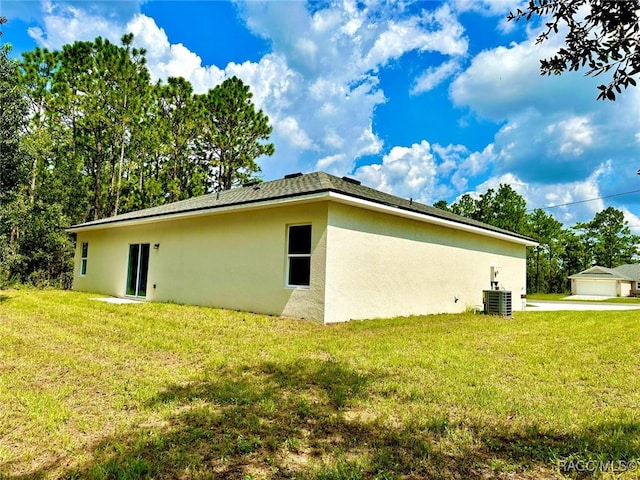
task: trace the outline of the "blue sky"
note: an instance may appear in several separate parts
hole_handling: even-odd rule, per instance
[[[596,101],[598,80],[586,77],[580,72],[541,78],[538,60],[557,49],[557,41],[534,45],[541,23],[507,23],[505,17],[521,0],[459,0],[423,2],[331,1],[214,2],[196,1],[0,1],[0,14],[8,18],[2,41],[12,43],[14,57],[39,45],[53,50],[76,40],[90,40],[99,35],[115,42],[126,32],[134,32],[136,44],[147,49],[148,66],[155,80],[180,75],[190,80],[197,92],[204,92],[234,74],[250,85],[256,105],[269,115],[277,154],[259,161],[265,181],[290,173],[320,170],[355,177],[373,187],[428,203],[443,199],[451,202],[464,193],[478,194],[507,182],[526,199],[529,209],[572,204],[547,210],[568,226],[591,219],[596,212],[611,205],[623,211],[635,233],[640,233],[640,103],[640,89],[627,90],[615,103]]]

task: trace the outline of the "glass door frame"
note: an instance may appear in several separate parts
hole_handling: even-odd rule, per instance
[[[133,297],[145,298],[147,293],[148,273],[150,247],[150,243],[136,243],[134,244],[129,244],[129,252],[127,268],[127,278],[125,286],[125,295]]]

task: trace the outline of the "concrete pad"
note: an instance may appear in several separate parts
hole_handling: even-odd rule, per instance
[[[574,300],[581,301],[579,300],[585,301],[594,300],[599,301],[606,300],[612,298],[616,298],[614,297],[606,296],[584,295],[569,295],[571,296],[564,297],[563,300]]]
[[[101,298],[95,297],[97,298],[90,298],[90,300],[101,301],[106,303],[115,304],[139,304],[144,303],[143,301],[139,300],[123,298],[109,297],[99,297]]]

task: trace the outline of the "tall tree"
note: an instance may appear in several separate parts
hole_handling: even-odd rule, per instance
[[[59,66],[59,56],[57,52],[52,52],[38,47],[34,51],[24,53],[22,62],[20,63],[21,79],[29,106],[29,119],[26,130],[22,137],[22,146],[29,159],[30,170],[28,191],[30,203],[33,203],[40,187],[45,183],[45,176],[51,173],[55,146],[59,139],[54,139],[54,133],[57,129],[56,114],[56,107],[53,103],[54,99],[51,90],[53,77]]]
[[[561,74],[568,70],[577,71],[587,66],[586,75],[597,76],[612,72],[610,83],[597,86],[600,91],[598,99],[616,100],[616,94],[631,85],[636,86],[636,79],[640,74],[640,0],[530,0],[525,10],[517,9],[516,13],[511,12],[507,18],[517,21],[525,17],[527,21],[534,17],[551,17],[546,23],[546,29],[537,38],[538,45],[544,42],[553,34],[558,34],[561,30],[565,35],[565,46],[559,49],[554,56],[541,60],[541,75]]]
[[[595,240],[593,248],[594,260],[596,264],[610,268],[620,265],[633,262],[639,251],[640,237],[631,233],[628,223],[624,218],[623,212],[612,207],[596,213],[593,220],[589,222],[576,224],[576,228],[583,228],[587,236]]]
[[[197,101],[190,83],[183,78],[176,78],[170,77],[166,85],[158,85],[157,90],[160,114],[158,121],[158,127],[163,133],[163,140],[162,153],[166,158],[164,174],[165,180],[164,188],[170,202],[188,198],[205,193],[207,189],[207,181],[209,177],[209,166],[207,160],[199,156],[196,151],[196,140],[201,133],[204,116],[202,109],[202,103]]]
[[[0,43],[0,216],[0,287],[11,275],[12,268],[17,255],[17,230],[14,222],[17,217],[11,207],[24,181],[26,169],[20,150],[19,140],[21,132],[26,122],[27,105],[24,99],[16,62],[9,58],[10,46]],[[6,22],[6,17],[0,17],[0,26]]]
[[[555,280],[561,275],[560,271],[561,253],[563,249],[560,242],[562,229],[562,223],[540,209],[536,209],[527,216],[526,234],[537,241],[538,245],[529,249],[532,254],[527,256],[528,264],[528,277],[530,290],[536,292],[546,292],[563,291],[565,287],[562,280]]]
[[[22,156],[20,154],[19,139],[26,121],[27,105],[24,99],[23,92],[19,79],[17,63],[9,58],[10,46],[5,44],[0,44],[0,175],[0,205],[7,199],[9,195],[17,189],[24,179],[25,167]],[[0,17],[0,26],[7,21],[4,17]]]
[[[433,202],[433,207],[436,208],[446,211],[451,211],[449,207],[448,202],[445,200],[439,200],[434,203]]]
[[[226,190],[235,185],[241,184],[252,178],[260,169],[255,159],[264,155],[273,155],[275,148],[272,143],[265,143],[272,131],[268,117],[260,110],[256,111],[249,87],[235,76],[228,79],[208,92],[202,99],[206,113],[201,145],[205,158],[211,163],[216,189]]]
[[[564,269],[566,276],[572,275],[588,268],[592,265],[586,240],[583,235],[576,234],[572,229],[562,231],[562,237],[561,241],[564,248],[561,254]]]
[[[125,173],[126,180],[123,184],[121,207],[121,213],[160,205],[165,203],[169,197],[164,175],[166,159],[165,145],[166,131],[164,127],[166,123],[165,111],[161,107],[160,82],[148,89],[145,101],[145,108],[140,118],[134,135],[131,136],[129,145],[131,152]]]
[[[114,102],[115,107],[113,113],[118,120],[119,125],[116,127],[119,146],[117,174],[113,173],[110,188],[110,197],[112,206],[112,215],[117,215],[119,211],[126,149],[129,145],[135,129],[140,123],[140,119],[145,108],[150,77],[146,65],[145,50],[132,47],[134,35],[129,33],[121,37],[122,47],[117,50],[116,62],[120,77],[117,81],[120,86],[119,95],[115,95]]]
[[[56,283],[68,287],[71,253],[71,242],[62,227],[66,224],[66,219],[62,213],[59,205],[34,199],[32,175],[28,174],[30,168],[25,161],[29,154],[21,142],[29,132],[28,111],[34,117],[42,115],[47,109],[44,105],[33,102],[33,98],[27,99],[25,84],[21,80],[17,62],[8,59],[9,47],[3,44],[0,48],[0,133],[0,286],[12,279],[40,284]],[[0,24],[5,22],[0,17]]]
[[[61,53],[61,65],[56,74],[53,90],[59,100],[64,116],[63,121],[73,132],[72,151],[82,162],[90,192],[90,206],[86,217],[95,219],[115,214],[119,211],[120,194],[127,150],[135,129],[139,127],[144,105],[145,91],[149,85],[149,75],[145,66],[144,51],[131,48],[132,37],[129,33],[122,38],[122,46],[115,45],[99,37],[92,42],[77,42],[72,45],[65,45]]]
[[[524,233],[526,225],[526,202],[523,197],[519,194],[508,184],[500,184],[498,190],[490,201],[493,205],[492,210],[494,217],[490,223],[498,227],[517,233]]]
[[[497,192],[491,188],[475,199],[469,194],[464,194],[455,202],[447,207],[446,202],[437,202],[439,208],[445,207],[450,211],[457,214],[517,233],[524,233],[526,225],[526,200],[507,184],[501,184]]]
[[[465,193],[455,202],[451,204],[449,208],[452,212],[465,217],[474,219],[478,219],[479,215],[477,212],[476,200],[469,193]]]

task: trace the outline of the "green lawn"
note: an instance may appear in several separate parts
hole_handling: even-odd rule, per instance
[[[565,293],[554,293],[550,294],[542,293],[527,293],[527,300],[541,300],[558,301],[563,300],[571,294]]]
[[[559,472],[558,464],[590,469],[603,465],[598,478],[636,478],[640,469],[640,312],[526,312],[509,319],[472,314],[444,315],[365,321],[325,327],[303,321],[212,309],[165,304],[112,305],[90,300],[91,295],[70,292],[22,290],[0,293],[0,478],[80,478],[381,479],[588,478],[588,472]],[[636,471],[618,472],[624,466]]]

